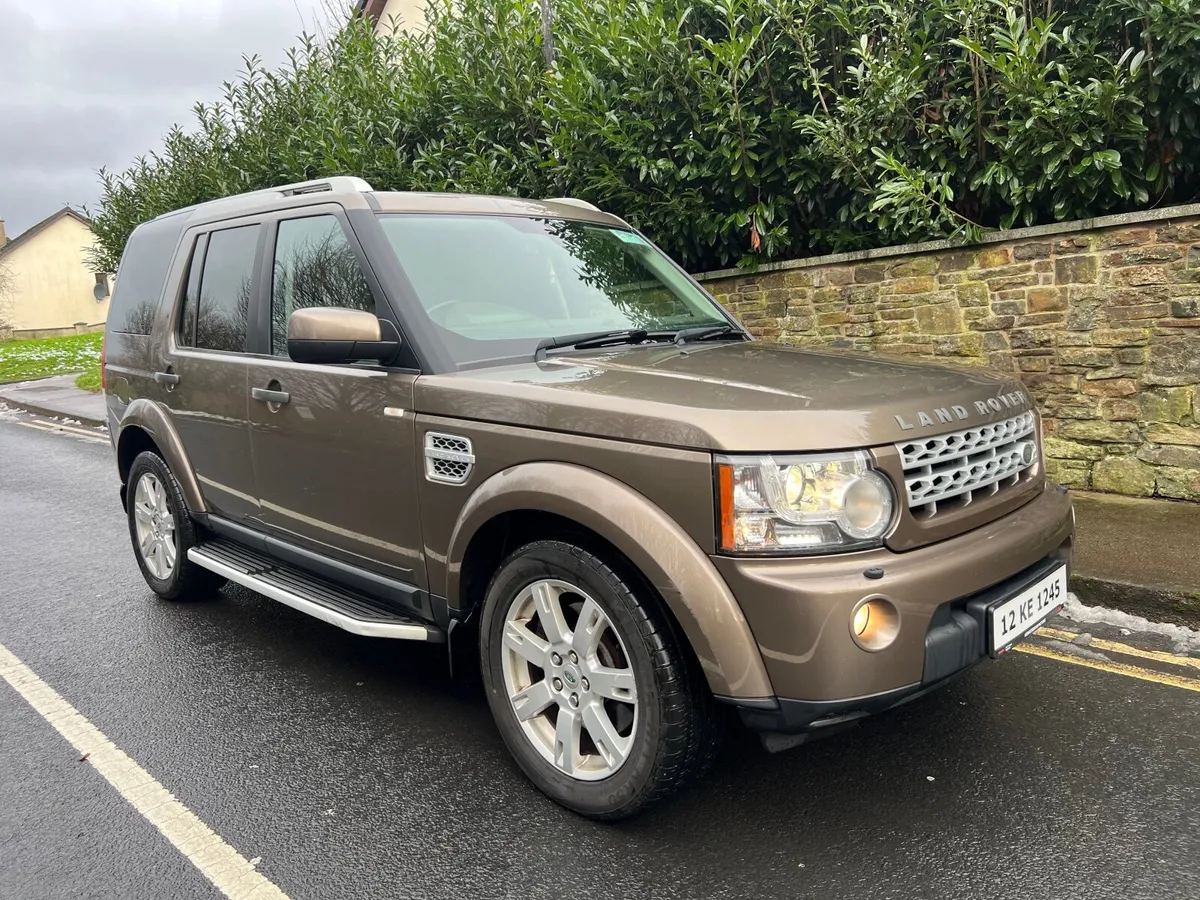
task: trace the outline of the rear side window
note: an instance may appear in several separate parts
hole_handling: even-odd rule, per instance
[[[109,331],[146,335],[150,333],[172,259],[187,217],[181,214],[145,223],[135,229],[128,241],[119,266],[107,323]]]
[[[200,281],[194,345],[199,348],[237,352],[245,352],[254,265],[260,225],[250,225],[210,233]]]
[[[358,261],[338,219],[330,214],[280,221],[276,243],[271,305],[272,353],[287,357],[288,317],[297,309],[313,307],[343,307],[375,313],[375,301]]]
[[[199,298],[201,275],[208,238],[208,234],[201,234],[195,243],[190,262],[183,309],[179,326],[179,341],[182,346],[195,346],[196,314]]]

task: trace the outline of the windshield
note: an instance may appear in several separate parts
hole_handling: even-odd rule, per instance
[[[718,306],[662,254],[634,232],[574,221],[503,216],[381,215],[381,225],[426,314],[458,365],[532,354],[538,342],[547,337],[617,330],[673,331],[704,325],[723,325],[729,321]]]

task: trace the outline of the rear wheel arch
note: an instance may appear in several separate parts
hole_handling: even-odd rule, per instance
[[[172,425],[165,409],[160,405],[145,398],[138,398],[129,404],[122,417],[116,445],[118,469],[121,479],[123,500],[128,480],[129,470],[140,451],[151,450],[162,458],[176,478],[188,509],[195,513],[204,512],[206,508],[194,471],[182,442]]]
[[[635,577],[664,608],[696,658],[712,691],[725,696],[770,697],[772,690],[757,645],[739,606],[710,560],[680,526],[650,500],[623,483],[597,471],[565,463],[543,462],[520,465],[498,473],[479,486],[465,505],[450,540],[447,555],[446,597],[467,613],[485,592],[498,564],[516,548],[535,539],[582,540],[582,547],[616,563]],[[569,497],[562,489],[570,484]]]

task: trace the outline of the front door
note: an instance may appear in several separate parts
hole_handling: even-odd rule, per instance
[[[160,395],[187,453],[207,504],[213,512],[235,520],[255,518],[259,513],[250,448],[248,384],[250,358],[247,352],[247,332],[261,224],[250,224],[194,235],[184,298],[165,357],[155,377],[165,386]]]
[[[341,215],[331,212],[279,220],[274,241],[269,330],[271,358],[257,357],[250,366],[251,442],[263,523],[284,540],[425,590],[426,585],[419,528],[413,400],[414,372],[362,365],[337,366],[293,363],[287,356],[287,320],[294,309],[315,306],[343,306],[376,312],[376,299]]]

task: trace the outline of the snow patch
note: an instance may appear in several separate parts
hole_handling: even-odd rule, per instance
[[[1122,629],[1124,633],[1149,633],[1165,637],[1173,642],[1173,651],[1177,653],[1200,652],[1200,631],[1180,625],[1153,622],[1142,617],[1103,607],[1090,607],[1082,604],[1072,592],[1068,597],[1060,614],[1065,618],[1084,624],[1103,624]]]

